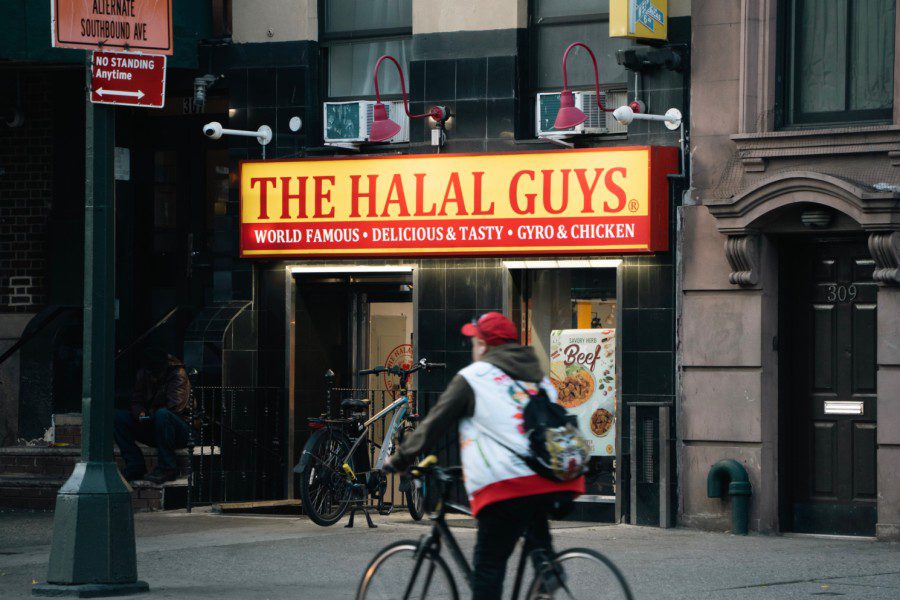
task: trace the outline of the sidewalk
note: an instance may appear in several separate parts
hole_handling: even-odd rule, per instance
[[[152,586],[146,598],[289,599],[351,599],[363,567],[379,548],[398,539],[417,538],[426,528],[411,521],[405,513],[384,517],[375,516],[378,529],[345,529],[342,524],[325,529],[299,517],[222,516],[203,511],[189,515],[181,511],[135,515],[139,576]],[[667,530],[626,526],[577,526],[562,524],[553,532],[558,547],[585,546],[601,550],[613,559],[628,577],[638,599],[771,599],[840,596],[844,598],[900,599],[900,545],[865,540],[786,536],[734,536],[681,529]],[[0,599],[29,598],[32,581],[45,578],[52,523],[52,514],[0,513]],[[475,531],[462,520],[454,530],[464,548],[470,555]]]

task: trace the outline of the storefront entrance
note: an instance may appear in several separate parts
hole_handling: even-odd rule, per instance
[[[320,272],[306,272],[299,267],[294,274],[294,337],[292,398],[294,419],[291,439],[292,453],[295,460],[310,434],[307,418],[320,416],[326,409],[326,371],[333,371],[336,391],[332,409],[336,415],[343,397],[390,398],[395,382],[384,377],[360,377],[356,372],[378,365],[399,365],[412,362],[413,316],[412,270],[401,272]],[[371,433],[375,436],[382,436],[381,423],[376,423]]]
[[[874,265],[863,238],[834,238],[786,242],[782,247],[780,359],[781,382],[783,499],[786,504],[782,513],[791,530],[799,532],[874,536],[876,520],[876,309],[877,287],[872,278]]]
[[[511,275],[510,315],[520,324],[520,340],[533,347],[559,396],[559,401],[575,415],[591,450],[590,468],[586,476],[586,492],[578,501],[591,505],[590,518],[613,520],[618,505],[617,483],[622,476],[617,459],[624,429],[618,402],[620,396],[621,332],[618,286],[619,259],[588,261],[553,261],[552,266],[540,261],[506,261]],[[588,372],[591,384],[586,390],[578,385],[578,379]]]

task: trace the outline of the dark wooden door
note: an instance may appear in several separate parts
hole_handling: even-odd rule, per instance
[[[801,532],[859,535],[874,535],[876,517],[876,286],[872,281],[873,263],[863,240],[819,240],[793,247],[794,256],[787,259],[793,266],[788,297],[782,296],[791,315],[786,332],[792,338],[786,349],[794,355],[782,363],[790,368],[782,376],[789,384],[782,388],[788,392],[781,404],[790,410],[791,418],[785,433],[791,438],[787,469],[791,472],[793,530]]]

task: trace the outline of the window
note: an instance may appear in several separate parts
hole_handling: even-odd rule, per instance
[[[537,93],[559,92],[563,87],[562,58],[568,45],[579,40],[590,47],[596,57],[601,91],[606,97],[603,105],[615,107],[627,103],[627,72],[616,61],[616,51],[633,45],[629,40],[609,38],[609,0],[531,0],[530,31],[533,91]],[[569,55],[567,70],[569,87],[574,90],[593,91],[595,87],[593,65],[586,51],[577,46]],[[602,132],[612,134],[625,134],[626,129],[605,113],[599,112],[591,94],[584,101],[587,106],[593,106],[592,111],[585,108],[588,118],[586,132]],[[539,101],[535,135],[554,130],[553,126],[559,106],[559,93],[543,95]]]
[[[322,42],[325,49],[327,69],[327,89],[329,97],[355,99],[375,96],[373,72],[378,58],[386,53],[394,56],[408,74],[408,53],[412,27],[411,0],[323,0],[320,4],[322,19]],[[401,92],[399,75],[393,65],[386,65],[379,74],[380,92],[386,96],[399,96]]]
[[[895,0],[786,0],[782,17],[782,42],[783,62],[779,80],[782,90],[782,101],[778,111],[779,122],[787,127],[859,122],[890,121],[892,116],[894,55]]]
[[[627,79],[625,69],[617,64],[615,51],[632,45],[628,40],[609,38],[609,0],[531,0],[531,45],[534,49],[533,70],[535,91],[559,91],[563,86],[561,63],[564,51],[569,44],[576,41],[584,42],[591,48],[597,59],[601,85],[625,88]],[[592,89],[594,85],[593,65],[584,50],[577,48],[570,54],[567,66],[569,86],[575,89]]]

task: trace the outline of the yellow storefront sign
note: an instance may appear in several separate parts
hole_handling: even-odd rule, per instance
[[[668,225],[667,175],[677,169],[677,149],[668,147],[634,147],[630,148],[486,154],[415,155],[359,158],[250,161],[241,163],[241,253],[243,257],[421,255],[481,255],[646,252],[666,249]]]
[[[668,0],[610,0],[610,37],[622,37],[634,39],[667,40],[668,16]]]

